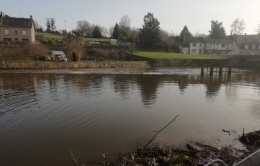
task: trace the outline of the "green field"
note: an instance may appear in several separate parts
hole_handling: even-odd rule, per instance
[[[61,39],[65,37],[62,35],[53,34],[49,33],[40,32],[36,32],[35,35],[41,35],[45,37],[46,38],[59,39]]]
[[[141,51],[137,51],[133,54],[135,55],[148,58],[157,59],[226,59],[228,58],[220,55],[208,55],[194,54],[190,54],[174,53],[157,52],[149,52]]]
[[[111,40],[107,38],[82,38],[82,40],[86,42],[86,41],[90,41],[101,42],[108,42]]]

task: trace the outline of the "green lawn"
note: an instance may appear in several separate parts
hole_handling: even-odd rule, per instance
[[[137,51],[133,53],[135,54],[133,55],[155,59],[226,59],[228,58],[220,55],[208,55],[194,54],[190,54],[174,53],[157,52],[149,52],[141,51]]]
[[[108,42],[111,40],[107,38],[83,38],[82,40],[86,42],[86,41],[90,41],[101,42]]]
[[[37,32],[34,34],[39,35],[41,35],[45,37],[45,38],[49,38],[58,39],[64,38],[64,36],[62,35],[47,33],[41,32]]]

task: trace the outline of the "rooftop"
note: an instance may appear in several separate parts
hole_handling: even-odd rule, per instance
[[[34,25],[33,20],[32,18],[23,18],[9,17],[8,15],[4,15],[6,16],[3,16],[1,21],[0,22],[0,26],[11,27],[27,28],[31,28]]]

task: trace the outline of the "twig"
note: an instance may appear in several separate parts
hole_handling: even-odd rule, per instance
[[[167,127],[173,122],[175,121],[175,119],[180,115],[176,115],[178,116],[174,116],[176,117],[172,120],[165,126],[156,133],[148,142],[144,147],[144,149],[151,143],[152,143],[155,138],[156,138],[159,133]]]
[[[78,154],[77,159],[75,157],[71,150],[70,150],[72,157],[73,162],[74,161],[77,166],[79,166],[78,160],[80,153]]]

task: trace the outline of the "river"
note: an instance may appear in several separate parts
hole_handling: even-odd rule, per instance
[[[93,160],[106,158],[118,152],[126,152],[145,144],[154,133],[159,130],[169,122],[177,115],[179,115],[175,122],[160,133],[154,142],[158,145],[169,145],[180,146],[191,140],[203,142],[218,146],[227,145],[241,146],[237,139],[242,133],[244,128],[246,132],[260,129],[260,71],[234,69],[231,77],[224,75],[220,77],[216,74],[211,77],[207,75],[201,77],[199,69],[155,68],[151,69],[89,69],[67,70],[0,70],[0,165],[17,165],[21,166],[34,165],[73,165],[71,158],[71,153],[80,154],[80,161],[92,162]],[[227,129],[231,134],[222,131]]]

